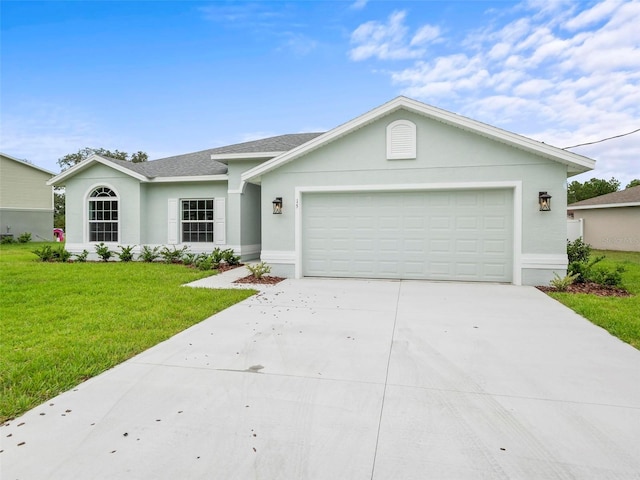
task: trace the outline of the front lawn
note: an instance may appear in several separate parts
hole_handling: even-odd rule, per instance
[[[215,272],[203,272],[183,266],[154,263],[41,263],[31,251],[44,245],[31,243],[24,245],[0,245],[0,422],[12,418],[93,376],[102,372],[255,293],[244,290],[218,290],[186,288],[181,286]]]
[[[621,263],[627,271],[623,273],[623,286],[634,296],[621,298],[615,297],[599,297],[594,295],[562,293],[550,293],[551,296],[597,325],[603,327],[613,335],[630,344],[640,350],[640,252],[597,251],[592,251],[592,258],[602,255],[607,256],[599,265],[611,267]]]

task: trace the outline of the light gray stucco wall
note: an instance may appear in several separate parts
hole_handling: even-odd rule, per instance
[[[227,184],[225,180],[216,182],[194,182],[143,184],[143,209],[144,213],[141,244],[146,245],[162,245],[168,243],[168,199],[223,198],[227,198]],[[215,248],[213,244],[193,244],[209,252]],[[229,214],[226,215],[226,224],[228,225]]]
[[[261,243],[260,186],[249,184],[242,186],[240,177],[242,173],[264,162],[266,159],[245,159],[229,161],[228,168],[229,186],[228,209],[229,213],[228,232],[228,244],[238,246],[244,261],[258,258],[260,254]]]
[[[262,176],[262,251],[292,252],[295,248],[295,186],[316,186],[401,184],[515,181],[522,182],[522,254],[538,255],[566,256],[566,167],[559,163],[545,159],[487,138],[405,111],[398,111]],[[417,124],[417,160],[386,160],[386,126],[398,119],[407,119]],[[540,212],[538,206],[539,191],[546,191],[553,196],[551,212]],[[274,197],[283,197],[284,206],[282,215],[272,215],[271,202]],[[274,273],[292,275],[293,267],[286,262],[281,265],[274,264]],[[554,275],[547,269],[539,275],[550,280]],[[523,271],[523,279],[532,277]]]
[[[119,201],[119,241],[115,244],[126,245],[134,245],[139,244],[141,239],[140,220],[140,184],[138,180],[116,170],[100,164],[95,164],[87,169],[77,174],[68,180],[65,186],[66,220],[66,243],[71,245],[70,251],[78,250],[73,245],[88,244],[87,211],[88,197],[92,190],[102,185],[111,188],[117,193]],[[91,252],[94,248],[88,248]]]

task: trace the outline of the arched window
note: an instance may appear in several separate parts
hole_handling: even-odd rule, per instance
[[[118,198],[116,193],[108,187],[98,187],[93,190],[90,195],[88,208],[89,216],[88,220],[89,224],[89,241],[96,242],[118,242]]]

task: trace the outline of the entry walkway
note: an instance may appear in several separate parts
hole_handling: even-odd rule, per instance
[[[640,353],[533,288],[503,285],[418,282],[420,281],[287,280],[210,318],[1,427],[0,477],[4,479],[264,479],[490,479],[638,478],[640,464]]]

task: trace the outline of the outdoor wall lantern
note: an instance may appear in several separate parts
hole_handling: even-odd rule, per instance
[[[273,204],[273,214],[282,214],[282,208],[283,202],[282,197],[276,197],[276,199],[272,202]]]
[[[539,210],[542,211],[550,211],[551,199],[553,197],[546,192],[539,192]]]

